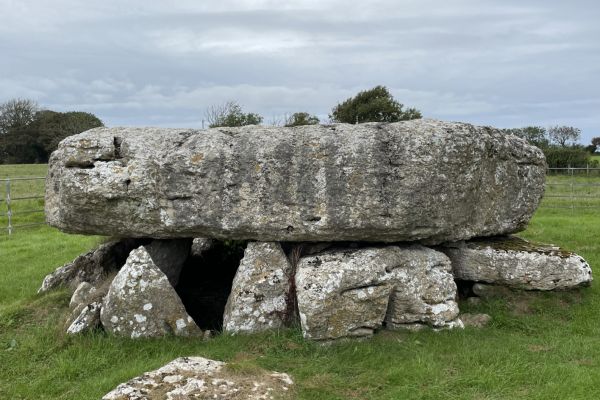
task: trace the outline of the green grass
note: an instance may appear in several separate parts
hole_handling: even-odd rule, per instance
[[[19,231],[11,237],[0,237],[0,393],[0,399],[88,399],[99,398],[118,384],[145,371],[156,368],[178,356],[196,355],[291,373],[297,384],[298,398],[306,399],[600,399],[600,290],[597,285],[577,291],[553,293],[531,293],[484,303],[478,306],[460,304],[463,311],[490,313],[494,322],[488,328],[438,332],[403,333],[381,332],[371,340],[346,342],[324,347],[304,340],[297,329],[251,336],[220,336],[207,342],[179,338],[132,340],[120,339],[101,333],[70,337],[64,334],[64,320],[68,310],[69,295],[64,290],[37,296],[36,291],[44,275],[97,243],[100,238],[66,235],[49,228]],[[554,209],[542,206],[522,236],[534,240],[559,244],[584,256],[596,271],[600,266],[600,211],[589,209]]]

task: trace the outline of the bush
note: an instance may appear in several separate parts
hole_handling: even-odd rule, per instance
[[[395,100],[386,87],[382,86],[377,86],[369,90],[359,92],[356,96],[348,99],[334,107],[330,115],[330,119],[334,122],[354,124],[368,122],[394,122],[414,119],[418,119],[422,117],[420,111],[414,108],[403,109],[404,105]]]
[[[561,147],[553,146],[543,149],[549,168],[569,168],[567,167],[582,168],[588,166],[594,166],[598,161],[591,161],[590,154],[585,148],[579,147]]]
[[[207,120],[210,128],[221,127],[238,127],[250,125],[259,125],[263,122],[263,117],[255,113],[244,113],[241,106],[236,101],[229,101],[220,105],[215,105],[208,108],[205,114]]]

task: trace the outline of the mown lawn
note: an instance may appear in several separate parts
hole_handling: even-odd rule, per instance
[[[37,296],[36,291],[44,275],[97,243],[102,238],[67,235],[50,228],[18,231],[12,238],[0,235],[0,399],[98,399],[118,384],[145,371],[156,368],[178,356],[198,355],[237,363],[244,368],[257,366],[290,373],[296,381],[299,399],[600,399],[600,290],[597,285],[577,291],[554,293],[529,293],[473,306],[461,304],[463,311],[490,313],[494,321],[488,328],[439,332],[401,333],[381,332],[371,340],[323,346],[304,341],[297,329],[252,336],[219,336],[207,342],[191,339],[125,340],[99,333],[70,338],[63,334],[69,296],[65,290]],[[600,268],[600,209],[554,209],[541,207],[523,237],[558,244],[584,255],[594,269]]]

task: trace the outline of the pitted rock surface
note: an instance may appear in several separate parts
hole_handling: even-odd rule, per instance
[[[98,128],[64,139],[51,157],[46,187],[46,214],[48,223],[67,232],[155,238],[198,237],[268,241],[421,241],[436,243],[509,233],[524,229],[538,205],[543,192],[546,165],[542,151],[521,139],[492,128],[432,120],[414,120],[388,124],[375,123],[301,126],[292,128],[255,126],[201,130],[145,128]]]
[[[232,333],[252,333],[282,327],[285,321],[287,305],[287,299],[290,289],[290,283],[292,268],[280,244],[273,242],[249,242],[245,250],[244,255],[234,279],[231,292],[225,309],[223,326],[225,331]]]
[[[191,336],[202,335],[202,332],[187,313],[183,304],[164,273],[155,265],[145,247],[141,246],[131,252],[125,264],[113,280],[103,303],[101,314],[101,321],[106,330],[117,335],[134,338],[141,337],[153,337],[173,334],[179,336]]]
[[[118,385],[115,389],[104,396],[102,400],[149,400],[160,399],[173,400],[182,399],[249,400],[293,399],[293,382],[288,374],[258,370],[251,373],[237,373],[233,370],[228,369],[226,363],[199,357],[181,357],[154,371],[148,372],[125,383]]]
[[[449,245],[443,250],[452,260],[453,273],[457,279],[480,282],[492,283],[520,289],[533,290],[557,290],[589,285],[592,280],[592,272],[590,267],[584,259],[576,254],[565,251],[556,246],[532,243],[516,237],[482,239]]]
[[[388,328],[412,328],[427,325],[437,328],[462,326],[457,318],[459,310],[456,301],[456,286],[450,271],[450,262],[444,254],[419,245],[405,246],[369,247],[360,249],[332,249],[319,254],[301,258],[296,275],[296,287],[299,313],[304,337],[318,340],[331,340],[346,337],[370,336],[385,323]]]
[[[38,291],[40,293],[62,286],[70,287],[74,291],[80,283],[87,282],[94,286],[99,284],[111,273],[118,270],[125,262],[131,250],[137,247],[141,244],[139,240],[131,239],[123,239],[101,244],[95,249],[79,256],[72,262],[58,268],[44,278],[42,285]]]
[[[387,329],[419,328],[425,326],[429,326],[435,329],[462,327],[462,322],[456,318],[459,312],[456,300],[457,294],[457,289],[452,272],[450,261],[443,253],[421,246],[401,247],[397,253],[396,266],[392,265],[386,266],[386,271],[391,271],[394,287],[389,303],[385,322]]]

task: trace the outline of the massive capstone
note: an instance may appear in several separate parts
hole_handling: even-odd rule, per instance
[[[414,120],[390,124],[324,125],[288,128],[255,126],[201,130],[144,128],[97,128],[65,139],[51,157],[46,190],[46,216],[49,224],[68,232],[130,237],[174,238],[179,237],[206,237],[222,239],[250,239],[262,241],[336,241],[349,240],[390,242],[419,240],[431,244],[515,232],[525,228],[542,196],[546,163],[542,152],[521,139],[487,127],[431,120]]]

